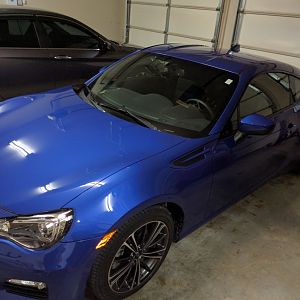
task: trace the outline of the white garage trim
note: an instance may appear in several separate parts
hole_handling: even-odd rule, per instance
[[[294,57],[296,58],[300,58],[300,54],[299,54],[288,52],[277,50],[273,50],[265,48],[259,47],[255,47],[248,45],[241,44],[240,46],[245,49],[247,49],[251,50],[264,52],[268,53],[281,55],[286,56]]]
[[[272,16],[288,17],[293,18],[300,18],[300,14],[290,13],[270,12],[272,11],[261,11],[247,10],[243,10],[243,12],[242,12],[244,15],[247,14],[257,15]]]

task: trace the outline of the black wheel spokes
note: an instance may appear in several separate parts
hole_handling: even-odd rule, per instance
[[[149,237],[144,246],[145,250],[146,249],[150,247],[154,244],[156,240],[162,232],[162,230],[166,227],[164,223],[160,222],[157,222],[157,223],[152,230],[152,232]]]
[[[121,268],[110,277],[109,276],[109,281],[111,285],[112,286],[116,286],[118,290],[121,288],[127,279],[132,269],[132,263],[128,263],[128,264]]]
[[[164,253],[166,249],[167,248],[162,248],[164,249],[155,250],[157,251],[148,252],[144,252],[142,255],[143,258],[152,259],[160,259],[162,258]]]
[[[139,287],[144,282],[146,278],[150,276],[155,268],[164,256],[167,249],[169,238],[169,232],[167,226],[162,222],[157,221],[155,222],[151,222],[144,225],[130,235],[121,247],[114,258],[109,271],[108,282],[111,289],[118,293],[124,293],[132,291]]]

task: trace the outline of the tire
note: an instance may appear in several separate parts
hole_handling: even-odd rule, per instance
[[[133,216],[119,228],[117,228],[117,232],[112,238],[106,246],[100,249],[91,270],[88,286],[89,292],[93,294],[94,298],[98,300],[116,300],[123,299],[133,294],[143,287],[154,275],[158,270],[165,258],[173,241],[174,231],[174,223],[170,212],[165,208],[161,206],[153,206],[142,211]]]

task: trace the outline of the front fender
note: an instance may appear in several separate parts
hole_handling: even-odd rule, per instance
[[[169,202],[177,204],[182,210],[187,217],[184,222],[185,230],[193,227],[204,219],[212,180],[211,164],[212,158],[212,153],[206,154],[204,159],[186,168],[174,168],[170,162],[186,151],[192,150],[197,142],[195,141],[187,147],[187,145],[182,144],[169,151],[165,152],[141,162],[126,168],[96,184],[87,191],[66,205],[65,207],[74,209],[75,215],[73,226],[63,241],[68,242],[82,240],[98,237],[100,238],[107,232],[113,228],[118,228],[119,224],[123,222],[138,211],[156,204]]]
[[[82,240],[91,239],[97,237],[101,238],[108,231],[113,228],[118,228],[120,223],[144,208],[160,203],[171,202],[180,202],[180,199],[175,196],[161,194],[162,190],[162,186],[155,186],[155,182],[147,182],[146,177],[138,182],[137,178],[141,178],[141,174],[132,174],[139,172],[128,168],[109,178],[99,183],[70,203],[65,207],[73,207],[75,214],[73,225],[68,235],[65,237],[64,242],[68,242]],[[157,176],[163,176],[163,174]]]

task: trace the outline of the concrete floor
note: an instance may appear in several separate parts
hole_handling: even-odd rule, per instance
[[[173,245],[165,262],[157,274],[140,292],[133,296],[129,300],[186,300],[222,300],[300,300],[300,176],[288,174],[274,179],[258,190],[177,244]]]

